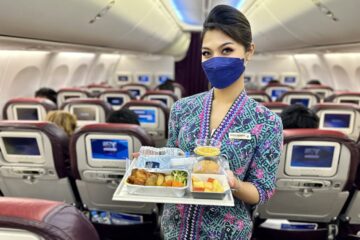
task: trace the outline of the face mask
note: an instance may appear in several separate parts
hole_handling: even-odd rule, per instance
[[[243,73],[245,69],[244,60],[245,59],[226,57],[214,57],[202,63],[202,66],[207,77],[212,86],[219,89],[223,89],[229,86],[235,82]]]

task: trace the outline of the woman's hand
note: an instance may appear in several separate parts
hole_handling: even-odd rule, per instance
[[[238,179],[231,170],[226,170],[226,173],[228,181],[230,188],[234,190],[238,190],[240,187],[240,181]]]

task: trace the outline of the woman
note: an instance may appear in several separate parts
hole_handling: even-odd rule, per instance
[[[249,209],[254,205],[263,203],[274,194],[274,184],[282,146],[282,124],[278,116],[247,96],[244,87],[244,73],[245,66],[253,54],[254,50],[249,22],[241,12],[229,6],[219,5],[212,10],[205,21],[202,39],[202,65],[209,81],[214,88],[207,92],[182,99],[175,103],[172,109],[169,124],[168,147],[178,147],[185,151],[193,151],[196,139],[213,138],[222,142],[221,152],[228,158],[231,171],[228,172],[229,183],[235,199],[235,207],[217,207],[194,205],[165,205],[162,220],[162,228],[165,239],[250,239],[252,232],[252,223]]]
[[[77,125],[77,121],[76,116],[68,112],[57,110],[59,111],[51,111],[47,114],[46,118],[46,121],[52,122],[56,124],[56,125],[64,130],[69,137],[72,135],[75,130]]]

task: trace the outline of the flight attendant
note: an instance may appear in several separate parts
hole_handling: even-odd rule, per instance
[[[213,87],[210,91],[179,100],[172,107],[169,124],[168,147],[178,147],[185,151],[194,151],[196,139],[212,138],[221,141],[221,153],[225,155],[229,161],[231,171],[228,172],[229,183],[235,199],[235,207],[165,204],[162,219],[162,229],[165,239],[232,239],[251,239],[253,225],[250,214],[250,206],[265,203],[274,193],[276,173],[278,166],[282,148],[282,124],[280,118],[275,114],[252,99],[248,97],[244,88],[244,70],[254,52],[250,24],[244,15],[235,8],[224,5],[217,5],[210,13],[204,23],[202,37],[202,65],[208,79]]]

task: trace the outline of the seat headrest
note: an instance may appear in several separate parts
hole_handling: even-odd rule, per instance
[[[313,89],[321,89],[333,91],[333,88],[329,86],[325,85],[315,85],[317,84],[310,85],[310,84],[302,88],[305,89],[310,89],[308,90]]]
[[[71,139],[70,146],[70,151],[71,165],[74,176],[78,179],[80,179],[80,175],[78,171],[77,164],[76,143],[80,136],[91,133],[99,133],[120,134],[124,134],[128,135],[133,136],[139,139],[142,145],[147,146],[155,146],[153,141],[143,128],[137,125],[131,124],[124,124],[102,123],[97,123],[95,124],[89,124],[82,127],[77,130],[73,135]]]
[[[298,139],[309,138],[335,138],[341,140],[347,141],[351,140],[347,137],[347,135],[341,132],[337,131],[330,130],[314,129],[286,129],[283,131],[284,137],[284,142],[286,143],[293,140]]]
[[[262,102],[261,104],[270,109],[273,108],[279,108],[283,109],[289,106],[289,104],[281,102]]]
[[[178,99],[176,95],[171,91],[165,90],[151,90],[153,91],[148,91],[140,98],[143,99],[147,96],[152,95],[162,95],[171,97],[174,101],[177,101]]]
[[[334,103],[322,103],[314,105],[313,104],[312,109],[316,112],[322,110],[349,110],[360,111],[360,108],[355,105],[351,104],[347,104],[341,103],[342,104]]]
[[[126,90],[122,89],[124,90],[114,89],[108,89],[110,90],[106,90],[101,93],[100,94],[99,96],[101,97],[102,95],[111,94],[123,94],[127,95],[130,99],[135,99],[131,93],[130,91]]]
[[[317,102],[320,102],[320,97],[316,94],[312,92],[306,90],[300,91],[302,90],[293,90],[286,92],[280,96],[277,100],[278,101],[282,101],[286,96],[293,95],[306,95],[315,97]]]
[[[0,200],[0,227],[13,228],[25,230],[32,232],[46,239],[71,240],[99,240],[99,236],[89,220],[80,212],[75,208],[64,203],[44,200],[1,197]]]
[[[67,134],[60,128],[54,124],[49,122],[29,121],[0,121],[0,131],[19,131],[20,133],[26,130],[31,130],[36,132],[40,132],[44,134],[48,137],[51,144],[55,168],[57,172],[59,178],[67,177],[66,170],[66,158],[69,154],[68,155],[69,138]]]
[[[90,94],[90,93],[81,88],[78,88],[75,87],[71,88],[63,88],[58,91],[58,94],[64,92],[79,92],[84,93],[89,96]]]
[[[88,104],[100,106],[101,108],[105,110],[105,115],[107,116],[112,110],[112,109],[111,105],[104,101],[100,99],[93,99],[89,98],[85,99],[73,98],[75,99],[70,99],[64,102],[62,106],[61,105],[61,109],[63,109],[68,105],[83,105]]]
[[[13,98],[15,99],[11,99],[4,105],[3,112],[3,117],[4,119],[8,119],[7,112],[8,107],[11,105],[21,104],[28,105],[39,105],[43,106],[46,112],[53,111],[51,110],[56,110],[57,108],[56,104],[50,100],[45,98]]]
[[[147,90],[151,89],[146,85],[145,85],[138,83],[127,83],[129,84],[125,84],[121,86],[121,88],[128,87],[142,87]]]
[[[360,92],[335,92],[335,93],[331,95],[324,100],[326,102],[331,102],[336,98],[341,97],[345,96],[343,97],[360,97]]]

